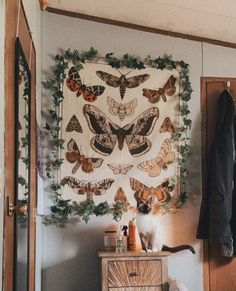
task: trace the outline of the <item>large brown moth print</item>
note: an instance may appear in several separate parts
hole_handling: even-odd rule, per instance
[[[83,131],[79,121],[77,117],[75,116],[77,115],[72,115],[72,116],[69,121],[66,127],[66,132],[70,132],[75,131],[79,133],[82,133]]]
[[[96,71],[96,73],[100,79],[101,79],[108,85],[112,87],[119,87],[120,91],[120,96],[122,100],[123,100],[126,90],[126,88],[135,88],[137,87],[148,79],[150,76],[149,74],[145,74],[137,75],[132,77],[126,78],[126,75],[130,73],[129,71],[127,74],[123,74],[118,71],[119,72],[121,76],[119,77],[113,75],[109,73],[102,71]]]
[[[71,163],[75,163],[75,165],[72,170],[72,174],[75,174],[81,165],[81,168],[84,172],[89,173],[93,171],[95,167],[96,168],[97,168],[101,166],[103,162],[103,159],[99,158],[90,158],[86,157],[80,153],[79,149],[74,139],[72,139],[68,142],[67,147],[68,152],[66,152],[66,160]]]
[[[146,110],[136,118],[133,122],[128,124],[123,127],[119,127],[116,123],[112,122],[101,110],[94,106],[86,104],[83,108],[83,112],[86,118],[90,130],[96,135],[91,139],[90,144],[94,150],[103,155],[110,155],[113,151],[117,141],[119,150],[122,150],[125,140],[129,151],[132,156],[138,156],[142,155],[150,150],[152,145],[150,140],[146,136],[150,135],[154,128],[156,122],[159,117],[159,110],[157,107],[153,107]]]
[[[158,203],[166,203],[170,201],[171,198],[170,191],[171,193],[174,189],[173,185],[171,188],[168,184],[168,180],[159,185],[154,187],[149,187],[145,185],[139,181],[134,178],[130,178],[130,185],[132,190],[135,191],[134,196],[136,200],[139,198],[144,201],[146,201],[150,199],[150,197],[154,203],[155,199],[156,199]]]
[[[161,169],[166,170],[167,170],[168,166],[169,165],[173,163],[175,159],[175,152],[171,150],[171,142],[169,139],[165,139],[161,146],[160,150],[156,158],[140,163],[137,165],[138,169],[143,170],[141,171],[147,172],[150,177],[155,177],[160,175],[161,171]]]
[[[167,101],[166,94],[167,96],[171,96],[175,93],[176,89],[175,85],[176,79],[173,75],[171,75],[163,87],[158,89],[159,90],[144,88],[143,91],[143,96],[145,96],[147,98],[150,103],[156,103],[160,100],[160,96],[162,98],[165,103]]]
[[[94,182],[82,181],[70,176],[65,176],[61,181],[61,185],[63,186],[68,185],[73,190],[75,194],[82,195],[86,195],[88,200],[89,199],[93,199],[93,195],[99,196],[105,193],[105,191],[109,189],[114,181],[114,179],[106,179],[96,182]]]
[[[113,171],[113,174],[117,175],[121,174],[126,175],[128,171],[132,169],[133,165],[131,164],[121,164],[111,163],[106,165]]]
[[[71,67],[68,73],[68,77],[66,81],[67,87],[73,92],[77,92],[76,95],[78,98],[81,94],[85,100],[89,102],[92,102],[96,100],[98,96],[102,95],[103,91],[104,93],[105,87],[99,85],[87,86],[83,84],[82,83],[81,78],[78,71],[75,67]]]
[[[137,100],[136,98],[127,103],[124,104],[116,102],[114,99],[108,96],[107,99],[107,103],[109,107],[109,112],[113,115],[118,115],[118,116],[121,121],[124,120],[125,117],[130,117],[134,115],[136,106],[137,106]]]
[[[159,132],[162,133],[167,133],[165,132],[174,133],[175,131],[175,129],[172,122],[171,121],[169,117],[166,117],[163,122],[160,128]]]

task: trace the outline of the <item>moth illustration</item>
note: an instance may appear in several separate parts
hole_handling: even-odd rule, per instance
[[[174,133],[175,131],[175,129],[169,117],[166,117],[163,122],[160,128],[159,132],[162,133],[167,133],[165,132]]]
[[[102,71],[96,71],[97,76],[101,79],[108,85],[112,87],[119,87],[120,91],[120,96],[122,100],[123,100],[126,90],[126,88],[135,88],[137,87],[148,79],[150,76],[149,74],[145,74],[137,75],[132,77],[126,78],[126,75],[130,73],[129,71],[127,74],[122,74],[122,73],[118,71],[119,72],[121,76],[119,77],[113,75],[109,73]]]
[[[121,174],[126,175],[127,173],[133,166],[132,164],[120,164],[113,163],[106,165],[112,170],[115,175]]]
[[[97,168],[101,166],[103,162],[103,159],[99,158],[90,158],[86,157],[80,153],[79,149],[74,139],[72,139],[68,142],[67,147],[68,152],[66,152],[66,157],[67,161],[71,163],[75,163],[75,165],[72,170],[72,174],[75,174],[81,165],[82,170],[87,173],[93,172],[94,168]]]
[[[102,95],[106,87],[98,85],[88,86],[82,84],[81,78],[78,71],[75,67],[71,67],[68,73],[68,77],[66,81],[67,87],[73,92],[77,92],[76,95],[78,98],[81,94],[85,100],[89,102],[92,102],[96,100],[98,96]]]
[[[161,171],[161,169],[165,170],[167,169],[169,164],[173,163],[175,159],[175,152],[171,150],[171,142],[169,139],[165,139],[161,146],[160,150],[156,158],[140,163],[137,165],[138,169],[143,170],[141,171],[147,172],[150,177],[155,177],[160,175]]]
[[[109,107],[109,112],[113,115],[118,115],[119,118],[122,122],[126,116],[129,117],[134,115],[136,106],[137,106],[137,100],[136,98],[125,104],[119,103],[117,102],[112,98],[108,96],[107,99],[107,103]]]
[[[156,103],[160,100],[160,96],[162,98],[165,103],[167,101],[166,94],[167,96],[171,96],[176,92],[175,81],[176,83],[176,78],[172,75],[171,75],[163,87],[158,89],[159,90],[144,88],[143,91],[143,96],[147,97],[149,102],[152,103]]]
[[[127,202],[127,197],[122,187],[119,187],[115,195],[114,199],[115,203],[116,201],[120,201]]]
[[[77,115],[73,115],[69,121],[66,127],[66,132],[70,132],[75,131],[79,133],[82,133],[83,131],[79,121],[77,117],[75,116]]]
[[[82,181],[70,176],[65,176],[61,181],[61,185],[63,186],[68,185],[73,190],[75,194],[81,195],[85,195],[86,193],[87,199],[93,199],[93,195],[99,196],[105,193],[105,191],[109,189],[114,181],[114,179],[109,179],[109,178],[102,180],[98,182],[94,182]]]
[[[122,150],[125,140],[129,151],[132,156],[138,156],[142,155],[151,149],[151,142],[146,136],[150,135],[154,128],[156,122],[159,117],[159,110],[156,106],[148,109],[138,116],[133,122],[128,124],[123,127],[120,127],[109,119],[101,110],[96,107],[92,105],[86,104],[83,108],[83,112],[86,118],[90,130],[96,135],[91,139],[90,144],[94,150],[103,155],[110,155],[113,151],[117,141],[119,150]]]
[[[139,181],[134,178],[130,178],[130,185],[132,190],[135,191],[134,196],[136,200],[139,198],[144,201],[146,201],[151,198],[154,202],[155,198],[159,203],[168,203],[171,198],[170,192],[174,191],[174,186],[169,186],[169,182],[167,181],[166,181],[159,185],[154,187],[149,187],[145,185]]]

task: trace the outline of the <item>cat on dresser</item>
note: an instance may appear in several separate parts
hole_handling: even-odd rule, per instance
[[[163,244],[161,240],[162,236],[158,230],[158,226],[162,217],[155,216],[151,214],[152,208],[153,199],[151,196],[144,200],[141,193],[135,193],[135,197],[137,202],[137,211],[136,222],[142,246],[142,250],[146,252],[153,251],[153,252],[160,251],[167,251],[173,253],[178,252],[184,250],[188,250],[195,254],[195,249],[190,245],[181,245],[174,247],[170,247]]]

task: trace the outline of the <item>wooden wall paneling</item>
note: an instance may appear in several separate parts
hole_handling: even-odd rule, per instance
[[[15,112],[14,108],[15,100],[15,48],[18,10],[19,0],[12,0],[10,1],[6,1],[6,22],[5,55],[5,141],[5,196],[10,196],[11,201],[14,201],[14,173],[15,163],[14,159],[15,145],[14,141],[15,137],[15,131],[14,124]],[[36,202],[36,54],[33,42],[32,41],[29,27],[22,3],[20,2],[21,7],[20,11],[19,32],[19,36],[28,64],[30,61],[30,50],[31,52],[31,64],[30,62],[31,77],[31,145],[30,196],[31,201],[29,211],[30,215],[29,236],[29,291],[35,291],[35,262],[36,226],[34,216],[35,216]],[[5,218],[4,233],[5,237],[4,256],[4,291],[13,291],[13,270],[14,248],[14,217],[7,216],[5,210]]]

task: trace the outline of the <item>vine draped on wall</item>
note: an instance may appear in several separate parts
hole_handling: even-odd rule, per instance
[[[49,90],[53,106],[48,111],[49,117],[45,126],[52,149],[49,155],[45,175],[50,184],[50,189],[53,194],[53,204],[50,208],[51,212],[44,219],[45,225],[54,224],[62,227],[74,215],[88,223],[91,215],[101,216],[107,214],[112,214],[115,220],[121,220],[123,213],[136,205],[135,199],[154,199],[154,212],[163,214],[182,207],[186,201],[187,196],[185,182],[188,173],[186,162],[191,153],[188,134],[191,126],[190,112],[188,106],[192,91],[189,79],[189,65],[182,61],[175,61],[169,56],[159,57],[153,60],[150,56],[143,60],[127,54],[120,59],[109,53],[104,57],[98,57],[96,50],[91,47],[90,51],[81,53],[69,49],[58,54],[54,58],[53,78],[42,83],[44,88]]]

